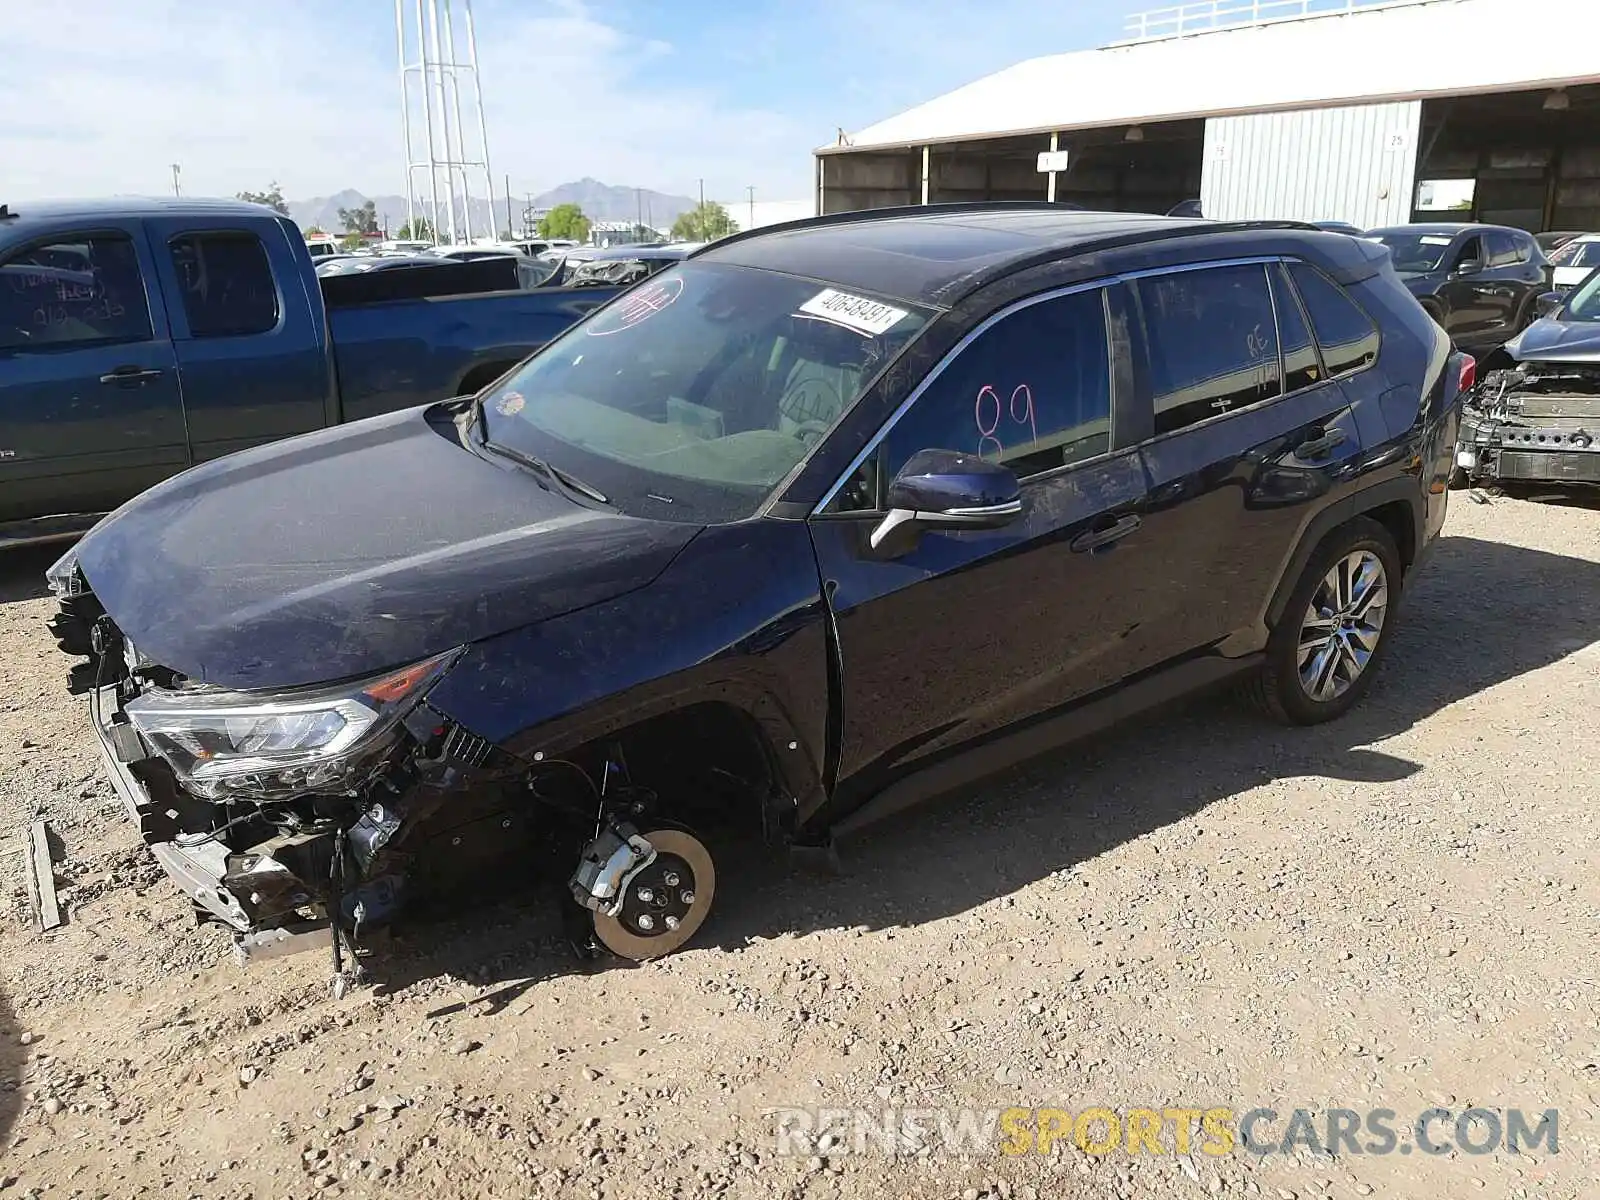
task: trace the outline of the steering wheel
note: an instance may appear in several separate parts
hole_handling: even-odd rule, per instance
[[[809,444],[819,439],[827,430],[832,422],[816,419],[806,419],[798,422],[792,434],[795,438]]]

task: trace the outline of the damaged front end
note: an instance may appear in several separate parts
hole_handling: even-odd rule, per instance
[[[69,553],[48,575],[61,607],[49,623],[62,651],[90,659],[70,672],[70,690],[89,695],[93,726],[115,789],[158,861],[194,902],[198,916],[230,927],[241,962],[328,944],[329,928],[356,947],[364,930],[384,925],[401,903],[409,880],[410,830],[422,827],[449,797],[517,778],[513,763],[496,763],[492,746],[429,708],[424,697],[460,653],[454,650],[371,678],[309,688],[244,693],[197,682],[144,658],[100,606]]]
[[[63,652],[88,659],[69,673],[69,690],[89,695],[92,723],[115,789],[157,860],[193,902],[197,917],[230,928],[240,964],[331,945],[337,988],[345,984],[344,956],[366,953],[365,935],[385,927],[416,894],[468,890],[508,877],[496,870],[510,860],[516,878],[549,878],[568,918],[568,938],[581,954],[605,948],[634,960],[656,957],[680,947],[703,922],[714,893],[715,871],[704,845],[686,829],[655,817],[656,794],[632,783],[622,745],[578,747],[558,758],[539,752],[525,762],[430,707],[427,696],[465,651],[459,648],[370,677],[308,687],[244,692],[201,682],[146,658],[103,609],[69,551],[46,575],[60,605],[49,625]]]
[[[1457,450],[1457,467],[1470,485],[1500,482],[1525,482],[1600,485],[1600,362],[1529,362],[1488,374],[1465,404]]]

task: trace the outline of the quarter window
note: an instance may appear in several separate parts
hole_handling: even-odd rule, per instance
[[[1282,350],[1285,376],[1285,392],[1294,392],[1314,385],[1321,380],[1322,372],[1317,350],[1296,297],[1280,266],[1275,266],[1269,271],[1269,275]]]
[[[1303,301],[1321,350],[1328,376],[1336,376],[1363,368],[1376,360],[1379,347],[1379,333],[1372,321],[1344,291],[1315,268],[1306,263],[1296,262],[1290,265],[1290,273]]]
[[[1263,265],[1245,265],[1176,272],[1137,281],[1149,351],[1149,369],[1156,435],[1170,433],[1210,418],[1272,399],[1281,394],[1278,347],[1271,293]]]
[[[0,349],[21,350],[146,341],[153,337],[150,316],[135,247],[131,239],[118,233],[66,237],[46,245],[31,247],[0,265]]]
[[[264,246],[255,235],[236,231],[187,235],[172,239],[169,246],[192,338],[257,335],[276,328],[279,317],[278,293]]]
[[[885,438],[883,451],[887,477],[892,477],[913,454],[926,448],[968,452],[1008,466],[1020,477],[1029,476],[1095,457],[1110,451],[1110,376],[1104,292],[1095,289],[1042,300],[1010,314],[980,334],[937,376]]]

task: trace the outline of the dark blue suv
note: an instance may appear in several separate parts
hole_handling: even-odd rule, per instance
[[[833,839],[899,807],[1181,693],[1239,680],[1275,718],[1304,725],[1337,717],[1362,698],[1383,658],[1405,589],[1444,521],[1462,388],[1473,370],[1397,278],[1382,246],[1294,223],[1233,224],[991,203],[844,214],[736,235],[701,250],[613,300],[479,394],[346,425],[197,466],[114,512],[49,572],[62,606],[52,625],[91,704],[110,775],[154,851],[204,914],[233,928],[246,954],[359,940],[414,894],[499,861],[548,864],[580,945],[640,960],[669,952],[695,934],[716,895],[711,829],[740,818],[771,841],[830,855]]]

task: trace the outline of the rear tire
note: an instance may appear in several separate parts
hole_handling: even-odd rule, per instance
[[[1266,715],[1283,724],[1305,726],[1338,719],[1358,703],[1370,687],[1385,654],[1402,590],[1402,568],[1394,539],[1380,523],[1365,517],[1353,520],[1333,531],[1314,552],[1267,643],[1267,660],[1246,687],[1251,699]]]

